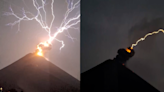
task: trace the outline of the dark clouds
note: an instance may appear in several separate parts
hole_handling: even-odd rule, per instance
[[[115,57],[117,53],[116,53],[119,48],[124,48],[128,47],[137,40],[141,37],[148,33],[159,29],[160,28],[164,28],[164,13],[163,0],[83,0],[81,4],[82,5],[81,14],[82,12],[81,35],[81,48],[82,46],[81,53],[81,68],[83,72],[99,64],[105,60],[110,58],[111,59]],[[136,54],[128,61],[127,66],[129,68],[141,77],[160,90],[164,92],[164,90],[162,87],[164,75],[163,71],[164,69],[164,61],[163,57],[164,51],[163,46],[164,48],[164,34],[161,33],[147,38],[144,42],[140,42],[138,46],[134,48]]]

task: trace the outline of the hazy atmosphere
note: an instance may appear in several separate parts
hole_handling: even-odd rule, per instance
[[[121,48],[125,48],[129,47],[133,43],[145,35],[150,32],[155,31],[161,28],[164,28],[164,9],[163,5],[164,1],[162,0],[86,0],[81,3],[82,7],[81,11],[82,15],[81,32],[81,45],[82,49],[81,50],[81,72],[86,71],[108,59],[113,59],[117,54],[117,50]],[[164,92],[164,87],[163,89],[164,81],[164,57],[163,59],[164,51],[164,35],[161,31],[160,33],[149,37],[144,41],[139,43],[138,46],[134,47],[135,55],[128,61],[126,65],[127,67],[160,91]]]
[[[37,44],[48,39],[48,34],[45,30],[41,28],[40,24],[34,20],[30,21],[22,21],[20,24],[20,30],[18,30],[18,24],[17,24],[13,26],[7,25],[8,23],[12,23],[17,20],[14,16],[10,15],[5,15],[5,12],[11,12],[11,7],[14,12],[20,16],[23,16],[23,10],[33,13],[34,15],[38,13],[33,5],[33,4],[32,0],[1,0],[0,3],[0,69],[1,69],[9,65],[15,61],[26,55],[26,54],[35,52]],[[71,36],[76,39],[72,40],[72,39],[68,37],[68,35],[67,31],[60,33],[57,37],[58,39],[63,40],[65,44],[64,48],[60,50],[60,48],[62,44],[57,41],[54,40],[52,44],[52,50],[48,52],[47,53],[47,57],[51,62],[59,67],[79,80],[80,80],[80,31],[79,27],[80,27],[79,22],[75,27],[68,30]],[[55,18],[54,22],[52,26],[52,33],[56,32],[56,30],[60,25],[67,9],[67,7],[71,6],[67,6],[67,2],[71,1],[69,0],[54,0],[54,5],[53,9],[54,9]],[[50,11],[51,0],[46,0],[46,4],[47,20],[47,24],[49,24],[52,19],[51,10]],[[78,7],[70,14],[68,18],[72,18],[80,12],[80,7]],[[74,3],[78,1],[79,0],[74,0]]]

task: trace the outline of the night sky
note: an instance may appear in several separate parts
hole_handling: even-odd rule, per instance
[[[81,15],[82,13],[81,22],[81,67],[81,72],[88,70],[97,65],[103,62],[108,59],[113,59],[117,54],[117,50],[121,48],[125,48],[130,46],[141,37],[145,35],[150,32],[158,30],[160,28],[164,28],[164,6],[163,8],[164,0],[83,0],[81,4]],[[164,92],[164,87],[163,89],[164,81],[164,57],[163,59],[164,51],[164,35],[161,31],[161,33],[149,37],[144,41],[139,43],[137,47],[134,47],[135,55],[128,61],[126,65],[127,67],[160,91]]]
[[[10,12],[9,6],[10,7],[11,6],[14,12],[20,15],[18,16],[22,16],[22,9],[26,10],[34,14],[36,14],[36,10],[33,5],[32,0],[0,0],[0,69],[1,69],[19,59],[29,53],[33,53],[36,49],[37,44],[48,39],[48,33],[44,30],[41,27],[36,21],[25,21],[21,22],[20,31],[18,31],[18,25],[12,26],[14,27],[8,26],[5,25],[13,22],[17,19],[16,18],[12,16],[8,16],[2,15],[6,12]],[[73,41],[67,37],[67,32],[58,35],[57,38],[60,39],[64,40],[65,44],[65,47],[60,51],[59,49],[61,45],[62,44],[54,40],[52,46],[52,50],[47,53],[47,57],[48,57],[50,61],[59,67],[79,80],[80,80],[80,30],[74,29],[70,29],[69,31],[72,37],[77,38]],[[66,0],[55,0],[54,5],[54,13],[56,16],[56,18],[53,24],[53,29],[52,33],[54,33],[59,26],[63,18],[67,8]],[[52,19],[50,8],[51,0],[46,0],[47,21],[49,24]],[[73,11],[69,17],[69,18],[74,17],[76,13],[80,11],[80,6]],[[79,23],[76,27],[75,25],[76,28],[80,28]],[[74,0],[75,3],[78,0]],[[41,0],[36,0],[39,1]]]

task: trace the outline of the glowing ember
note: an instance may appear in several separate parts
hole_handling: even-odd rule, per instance
[[[39,56],[43,56],[43,53],[42,52],[38,52],[37,55]]]
[[[131,53],[131,50],[127,48],[126,51],[129,53]]]

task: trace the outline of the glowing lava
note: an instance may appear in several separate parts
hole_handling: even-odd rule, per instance
[[[127,48],[126,47],[126,51],[129,53],[131,53],[131,50]]]

